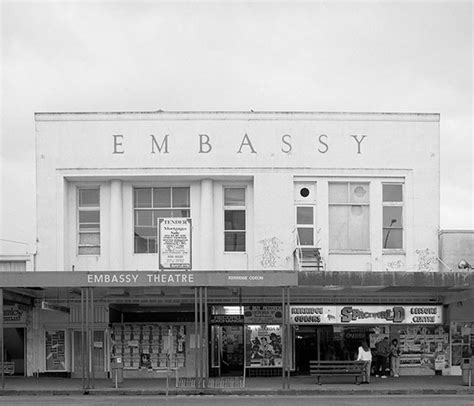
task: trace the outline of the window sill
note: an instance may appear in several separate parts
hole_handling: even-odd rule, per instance
[[[404,249],[383,249],[382,254],[385,255],[405,255],[406,253]]]
[[[350,255],[371,255],[371,251],[369,250],[330,250],[329,252],[330,256],[331,254]]]
[[[247,252],[245,251],[224,251],[224,255],[232,255],[243,254],[247,254]]]

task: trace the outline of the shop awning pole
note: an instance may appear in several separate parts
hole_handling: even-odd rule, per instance
[[[90,313],[91,333],[91,340],[90,344],[91,350],[91,388],[95,388],[94,381],[94,361],[93,357],[94,353],[94,290],[91,286],[90,291],[90,309],[91,315]]]
[[[195,321],[194,326],[194,333],[195,341],[194,339],[195,355],[195,388],[199,387],[198,386],[198,297],[197,292],[198,288],[196,286],[194,289],[194,317]]]
[[[282,287],[282,298],[281,296],[282,302],[282,338],[281,336],[282,342],[282,389],[285,389],[285,381],[286,355],[287,348],[286,341],[286,336],[285,332],[286,322],[285,301],[285,289],[286,288]]]
[[[287,364],[286,362],[288,376],[287,374],[287,388],[290,389],[290,379],[292,351],[291,352],[292,345],[291,347],[292,339],[291,335],[290,318],[290,287],[287,287],[287,309],[285,312],[286,316],[285,319],[287,324],[286,328],[287,334]]]
[[[81,288],[81,350],[82,382],[82,388],[85,389],[85,358],[84,347],[85,343],[84,324],[84,319],[85,315],[84,308],[84,288]]]
[[[203,341],[203,307],[203,289],[201,286],[199,289],[199,302],[200,324],[199,330],[200,344],[200,388],[204,387],[203,383],[204,373],[204,361],[203,346],[204,348]]]
[[[1,380],[1,386],[2,390],[5,389],[5,368],[4,362],[5,364],[4,355],[4,320],[3,297],[3,288],[0,288],[0,348],[1,356],[0,354]]]
[[[209,354],[208,323],[208,289],[206,286],[204,289],[204,316],[205,345],[204,350],[205,358],[204,356],[205,362],[204,366],[205,376],[205,387],[207,388],[208,387],[209,377]]]
[[[86,355],[86,389],[87,391],[90,387],[90,359],[89,350],[90,352],[89,345],[89,310],[88,312],[89,304],[89,288],[85,288],[85,322],[86,326],[85,331],[86,340],[85,341],[85,347],[87,352]]]

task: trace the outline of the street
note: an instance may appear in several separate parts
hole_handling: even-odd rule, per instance
[[[448,406],[459,406],[474,405],[474,395],[438,395],[434,396],[412,395],[376,396],[372,395],[366,396],[266,396],[179,396],[170,397],[142,396],[138,398],[126,396],[64,396],[13,396],[0,398],[0,405],[43,406],[68,405],[94,405],[105,406],[128,405],[135,403],[140,406],[163,405],[186,405],[199,406],[218,405],[235,406],[239,405],[284,406],[288,405],[301,406],[312,405],[329,406],[377,406],[381,405],[388,406]]]

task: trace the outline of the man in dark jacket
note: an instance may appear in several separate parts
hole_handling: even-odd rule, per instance
[[[387,370],[389,356],[391,351],[389,341],[387,335],[383,339],[376,344],[376,349],[375,353],[376,357],[375,370],[376,377],[380,376],[386,379],[387,375],[386,369]]]

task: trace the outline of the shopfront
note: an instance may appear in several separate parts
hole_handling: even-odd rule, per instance
[[[400,375],[422,375],[449,374],[449,330],[443,323],[443,306],[423,305],[346,305],[335,306],[317,305],[290,305],[290,323],[294,326],[295,335],[296,371],[302,374],[308,373],[309,360],[354,360],[357,356],[357,350],[362,341],[366,341],[373,351],[377,343],[386,336],[390,341],[397,338],[402,352],[400,358]]]
[[[280,376],[283,368],[283,318],[282,305],[276,305],[212,306],[210,319],[211,327],[211,374],[215,376],[229,375],[246,376]],[[289,347],[290,355],[292,352],[292,339]]]
[[[4,370],[7,375],[25,375],[26,371],[26,332],[28,312],[28,307],[20,304],[10,304],[4,306],[3,312],[4,324],[4,357],[5,365]]]

